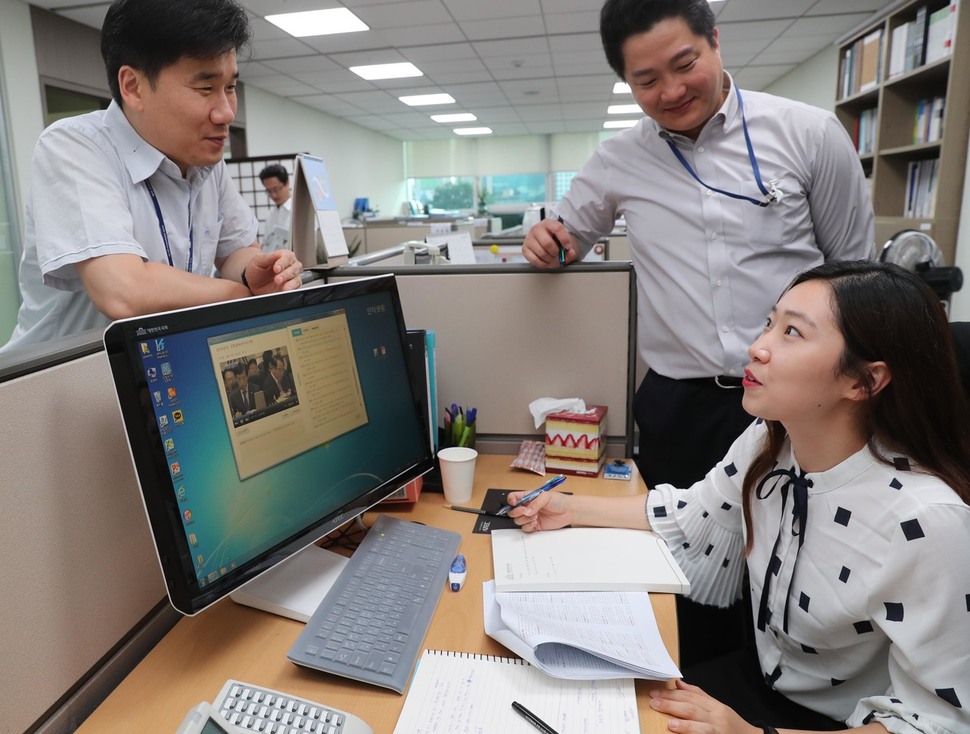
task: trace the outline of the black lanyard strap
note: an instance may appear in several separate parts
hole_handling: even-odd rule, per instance
[[[742,98],[739,88],[735,86],[739,106],[746,145],[755,181],[759,189],[766,198],[762,201],[742,194],[738,194],[720,189],[709,185],[702,180],[692,168],[682,153],[672,141],[667,138],[666,142],[676,157],[689,174],[699,183],[708,189],[735,199],[745,200],[760,207],[767,207],[780,199],[780,193],[776,188],[777,181],[770,182],[771,190],[769,190],[762,181],[759,168],[746,123]]]
[[[160,233],[166,250],[169,265],[175,267],[166,226],[164,220],[159,202],[155,192],[149,180],[147,178],[145,182],[155,210],[159,226]],[[192,273],[194,243],[193,238],[191,215],[190,213],[189,222],[189,246],[187,262],[185,270]]]

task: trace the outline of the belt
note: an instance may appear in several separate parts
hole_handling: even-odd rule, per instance
[[[698,378],[688,378],[678,381],[699,384],[712,384],[723,389],[736,389],[742,387],[742,377],[721,375],[721,376]]]
[[[714,385],[723,389],[734,389],[742,387],[742,377],[725,375],[712,377],[694,378],[671,378],[661,374],[653,370],[649,370],[651,374],[663,380],[667,380],[688,383]]]

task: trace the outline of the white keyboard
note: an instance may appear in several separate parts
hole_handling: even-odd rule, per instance
[[[373,734],[371,727],[355,715],[315,702],[262,687],[230,679],[226,683],[213,704],[213,708],[232,725],[246,731],[259,732],[263,734]]]

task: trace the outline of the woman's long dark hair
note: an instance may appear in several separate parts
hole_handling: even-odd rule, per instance
[[[787,290],[806,281],[825,281],[831,286],[833,315],[846,344],[837,373],[859,379],[871,394],[866,406],[870,447],[879,459],[891,464],[890,459],[879,452],[879,444],[910,457],[925,471],[940,478],[970,506],[970,417],[967,410],[967,398],[961,385],[949,322],[938,297],[916,274],[891,264],[866,261],[824,263],[797,276]],[[778,421],[767,421],[767,439],[746,473],[743,483],[743,501],[749,551],[752,540],[750,505],[755,485],[773,466],[787,434]],[[889,384],[873,397],[867,363],[885,361],[891,376]]]

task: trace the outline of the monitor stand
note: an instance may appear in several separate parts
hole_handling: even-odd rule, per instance
[[[231,598],[237,603],[253,607],[306,623],[310,618],[339,575],[348,561],[347,557],[311,544],[298,553],[231,593]]]

